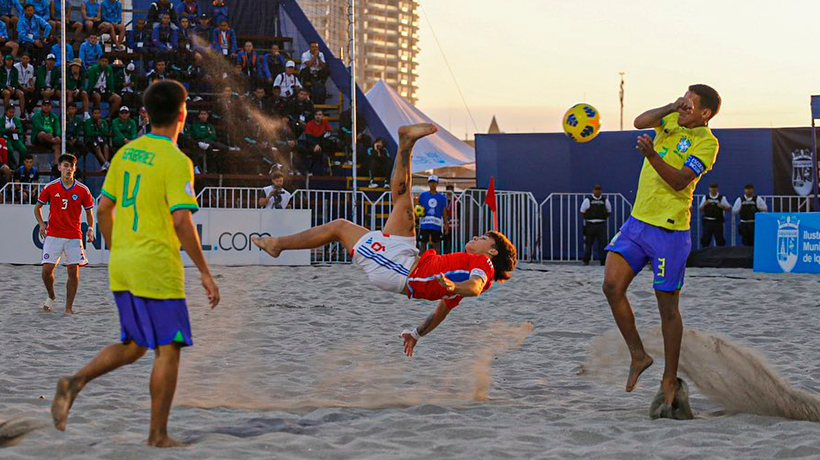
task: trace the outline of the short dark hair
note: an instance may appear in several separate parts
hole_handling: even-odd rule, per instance
[[[490,231],[485,234],[494,240],[494,246],[498,253],[490,259],[494,269],[494,280],[503,282],[511,278],[511,273],[515,268],[517,264],[517,251],[515,247],[507,237],[500,232]]]
[[[753,184],[749,183],[750,184],[746,184],[745,187],[747,189],[751,189],[749,188],[753,189],[754,188]]]
[[[152,126],[159,127],[167,127],[173,125],[178,119],[187,98],[187,91],[179,82],[172,80],[163,80],[151,84],[145,92],[143,96],[143,103],[146,108]]]
[[[709,187],[712,188],[718,188],[718,184],[714,182],[712,183],[710,183]]]
[[[277,170],[272,173],[271,176],[272,179],[276,179],[280,178],[284,179],[285,176],[284,175],[281,171]]]
[[[34,8],[34,4],[32,3],[30,3],[24,6],[24,10],[28,9],[29,6],[33,8],[32,9]]]
[[[700,97],[701,106],[711,110],[711,114],[710,119],[714,117],[719,111],[722,102],[721,98],[716,90],[709,86],[704,84],[695,84],[688,87],[689,91],[693,92]]]
[[[601,185],[597,184],[595,184],[593,188],[593,190],[600,190],[602,189]]]
[[[59,165],[66,161],[70,162],[75,165],[76,165],[77,161],[77,157],[72,154],[68,153],[64,154],[62,154],[58,159],[58,165]]]
[[[28,160],[34,160],[33,156],[30,154],[26,154],[22,159],[24,162]]]

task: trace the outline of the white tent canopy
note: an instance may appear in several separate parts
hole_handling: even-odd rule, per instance
[[[438,132],[417,142],[413,150],[412,173],[451,166],[455,166],[475,163],[475,150],[439,125],[403,98],[393,89],[383,81],[379,81],[366,95],[368,100],[398,145],[398,128],[404,125],[420,123],[434,123],[438,128]]]

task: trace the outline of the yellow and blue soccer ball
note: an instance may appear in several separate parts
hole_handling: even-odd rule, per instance
[[[424,217],[426,213],[424,206],[418,205],[414,208],[415,215],[418,217]]]
[[[593,106],[586,104],[576,104],[567,111],[563,118],[563,128],[568,137],[577,142],[588,142],[597,136],[600,128],[600,121],[599,112]]]

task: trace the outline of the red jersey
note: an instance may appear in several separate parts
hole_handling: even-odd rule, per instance
[[[38,197],[38,202],[43,205],[50,205],[50,212],[48,222],[47,236],[70,239],[82,239],[81,216],[83,208],[92,209],[94,205],[94,200],[91,193],[87,187],[75,179],[74,184],[68,188],[63,185],[60,178],[46,185]]]
[[[494,276],[494,268],[489,258],[484,255],[479,255],[462,252],[446,255],[438,255],[433,248],[425,252],[408,278],[408,287],[409,297],[430,300],[438,300],[443,299],[449,308],[454,308],[461,302],[462,297],[448,292],[436,279],[436,275],[442,274],[455,283],[466,281],[473,276],[480,276],[485,282],[482,292],[486,291],[492,285]]]
[[[305,124],[305,134],[315,137],[321,137],[327,132],[332,130],[328,120],[323,118],[321,122],[317,123],[314,118]]]

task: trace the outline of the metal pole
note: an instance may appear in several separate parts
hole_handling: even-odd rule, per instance
[[[61,148],[62,154],[66,154],[67,144],[67,137],[66,133],[67,119],[67,107],[66,102],[67,98],[66,89],[67,69],[68,65],[66,62],[66,22],[67,14],[66,7],[68,2],[65,0],[60,0],[61,4],[61,29],[60,33],[61,37],[61,97],[60,101],[61,115]]]
[[[813,175],[814,191],[813,207],[815,212],[820,212],[820,196],[818,193],[818,179],[820,179],[820,175],[818,173],[817,142],[816,137],[815,121],[812,117],[811,129],[812,145],[812,168],[811,170]]]
[[[356,0],[349,0],[349,51],[351,82],[350,97],[350,104],[352,128],[351,141],[352,163],[352,171],[353,205],[355,211],[357,208],[357,197],[355,192],[358,190],[357,183],[357,109],[357,85],[356,74],[355,23],[355,4]],[[354,218],[353,222],[357,223],[356,213],[354,211]]]
[[[625,72],[618,72],[621,78],[620,83],[619,95],[620,105],[620,130],[623,131],[623,124],[624,102],[624,95],[625,91],[624,86],[624,78]]]

